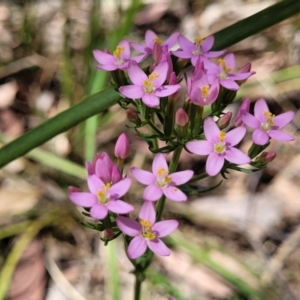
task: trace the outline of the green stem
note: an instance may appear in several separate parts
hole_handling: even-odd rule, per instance
[[[156,129],[157,129],[155,125],[155,117],[153,113],[151,116],[151,120],[149,120],[149,124],[151,127],[153,131],[153,133],[156,133]],[[153,138],[153,149],[158,149],[158,143],[157,138]]]
[[[140,300],[141,290],[141,285],[143,281],[139,273],[136,273],[135,275],[135,279],[134,296],[134,300]]]
[[[234,24],[214,34],[215,42],[212,50],[221,50],[226,48],[239,42],[247,37],[258,33],[263,30],[268,28],[300,12],[300,0],[283,0],[257,13]]]
[[[188,180],[188,184],[194,182],[205,178],[209,176],[205,171],[204,173],[191,177],[193,178],[189,181]]]

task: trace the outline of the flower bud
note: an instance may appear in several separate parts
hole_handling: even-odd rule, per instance
[[[128,120],[133,123],[137,125],[137,126],[141,125],[141,120],[135,111],[131,109],[127,109],[126,112]]]
[[[162,49],[160,44],[156,42],[155,42],[153,46],[153,51],[152,53],[153,59],[156,65],[158,64],[161,58],[162,53]]]
[[[130,148],[129,141],[125,133],[122,133],[119,137],[116,143],[115,148],[115,156],[118,158],[124,159],[129,156]]]
[[[274,160],[276,156],[276,153],[272,151],[270,152],[263,152],[260,156],[256,158],[255,162],[260,164],[262,165],[266,165]]]
[[[110,240],[114,237],[114,233],[112,229],[110,228],[108,228],[104,230],[104,238],[108,240]]]
[[[232,112],[229,112],[225,113],[222,117],[221,116],[217,122],[217,124],[220,130],[221,130],[225,128],[229,125],[232,117]]]
[[[175,121],[176,125],[183,127],[188,123],[189,119],[188,115],[187,114],[184,110],[183,108],[179,108],[176,113],[175,116]]]
[[[241,73],[246,73],[250,72],[253,74],[255,74],[255,72],[252,72],[251,71],[251,63],[247,63],[239,70],[238,74]],[[240,85],[241,85],[247,81],[247,79],[243,80],[237,80],[236,82]]]
[[[240,107],[234,120],[235,124],[235,127],[243,126],[244,124],[242,120],[242,116],[244,112],[249,112],[250,104],[250,100],[249,98],[245,98]]]
[[[170,74],[169,85],[177,85],[178,83],[177,77],[175,72],[173,72]],[[176,100],[178,97],[179,91],[178,91],[173,94],[169,96],[169,100]]]

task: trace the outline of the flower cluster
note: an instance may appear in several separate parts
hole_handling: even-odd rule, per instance
[[[113,52],[94,50],[94,56],[98,63],[97,68],[111,72],[114,85],[122,97],[118,103],[126,110],[127,118],[131,123],[128,127],[133,128],[136,134],[148,143],[150,151],[154,153],[152,171],[145,170],[132,166],[129,174],[123,174],[123,164],[130,151],[128,138],[124,133],[117,140],[114,153],[117,160],[116,165],[105,152],[96,154],[93,161],[86,163],[88,193],[74,187],[69,187],[69,197],[74,204],[84,207],[84,214],[99,221],[95,225],[87,224],[87,226],[104,232],[104,241],[108,242],[123,233],[126,241],[128,257],[133,260],[143,256],[148,248],[156,254],[164,256],[169,255],[170,251],[161,239],[174,231],[178,226],[178,220],[161,220],[166,199],[176,202],[187,201],[189,192],[195,194],[199,191],[190,185],[205,177],[221,174],[225,179],[230,169],[241,171],[257,171],[264,167],[275,158],[276,153],[264,151],[271,139],[291,142],[294,138],[281,130],[294,118],[294,113],[289,111],[276,116],[270,112],[265,100],[260,98],[254,105],[254,116],[250,112],[250,99],[246,98],[242,103],[232,123],[232,112],[224,112],[229,104],[233,103],[237,91],[246,80],[254,74],[249,63],[237,69],[235,55],[222,50],[214,49],[214,37],[196,38],[192,42],[177,32],[163,41],[153,31],[147,30],[144,44],[122,40]],[[207,157],[205,172],[196,175],[192,170],[177,170],[182,149],[194,154]],[[146,186],[141,197],[143,201],[137,220],[130,218],[130,213],[134,212],[134,207],[125,195],[131,187],[132,179]],[[247,126],[254,130],[252,136],[253,143],[247,154],[237,148],[246,134]],[[173,153],[169,165],[163,153]],[[140,53],[132,57],[131,50]],[[181,83],[186,78],[186,90]],[[160,149],[158,141],[164,144]],[[186,96],[180,101],[181,94]],[[240,165],[247,165],[248,170]]]

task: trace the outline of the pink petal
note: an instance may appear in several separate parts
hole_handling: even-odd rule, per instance
[[[108,212],[107,206],[100,204],[96,203],[98,204],[93,205],[90,211],[90,213],[93,218],[102,220],[103,219],[107,216]]]
[[[159,187],[155,184],[150,184],[152,185],[147,186],[144,191],[143,194],[143,198],[148,201],[157,201],[162,196],[163,192],[162,193],[162,188]]]
[[[134,178],[139,182],[145,185],[147,185],[154,184],[156,180],[156,176],[150,172],[134,167],[131,167],[130,170]]]
[[[104,65],[96,65],[96,68],[107,71],[113,71],[121,67],[121,66],[122,65],[118,66],[114,63],[108,63]]]
[[[130,79],[134,85],[143,86],[143,84],[144,80],[148,80],[148,78],[146,74],[144,72],[138,65],[135,61],[132,61],[128,69],[128,75]]]
[[[218,154],[214,152],[208,156],[208,158],[206,164],[206,171],[208,175],[213,176],[217,175],[221,170],[224,164],[224,156]]]
[[[221,80],[220,83],[223,87],[227,88],[227,89],[235,91],[239,89],[240,86],[237,83],[230,79],[224,79],[226,80]]]
[[[270,137],[276,140],[283,141],[292,141],[296,139],[292,136],[282,131],[278,130],[270,130],[268,133]]]
[[[145,42],[148,47],[152,49],[153,49],[154,43],[154,41],[152,40],[157,39],[157,35],[151,30],[147,30],[145,34]]]
[[[266,102],[263,98],[260,98],[260,99],[256,101],[254,108],[254,115],[260,122],[264,122],[266,118],[264,115],[264,112],[269,112],[269,109]]]
[[[194,173],[194,171],[190,170],[185,170],[187,171],[182,171],[173,173],[168,176],[172,179],[172,183],[174,183],[176,185],[181,185],[187,182],[193,177]]]
[[[162,256],[168,256],[170,255],[170,251],[168,247],[159,239],[154,239],[156,240],[147,240],[146,242],[149,248],[156,254]]]
[[[119,46],[124,47],[124,51],[122,52],[121,57],[123,59],[129,59],[130,57],[130,49],[129,42],[126,40],[122,40],[121,42],[120,40]]]
[[[117,199],[123,196],[129,189],[131,184],[131,180],[130,178],[126,178],[116,183],[109,188],[108,193],[109,194],[111,198]]]
[[[146,57],[149,55],[147,54],[141,54],[143,55],[134,56],[136,57],[131,57],[130,61],[131,60],[132,61],[136,61],[134,62],[139,63],[146,59]]]
[[[244,111],[241,117],[242,121],[248,126],[251,128],[256,129],[260,128],[260,121],[249,113],[245,111]]]
[[[259,128],[253,132],[252,137],[253,142],[258,145],[263,145],[267,144],[269,140],[269,136],[267,132]]]
[[[145,94],[142,96],[142,100],[145,105],[149,107],[155,107],[159,106],[160,102],[159,98],[156,95],[152,94]]]
[[[178,43],[183,51],[189,53],[191,54],[189,55],[191,55],[195,47],[194,43],[192,42],[182,35],[179,35],[177,39]],[[175,52],[179,52],[180,51],[175,51]],[[174,51],[173,53],[174,55]]]
[[[142,227],[139,222],[136,221],[122,216],[118,216],[116,219],[116,221],[117,225],[122,232],[127,235],[133,237],[140,235],[140,233],[142,229]]]
[[[187,196],[179,189],[176,187],[172,186],[168,186],[163,189],[162,190],[164,195],[169,199],[176,202],[182,202],[187,200]]]
[[[154,87],[157,88],[161,86],[165,81],[167,76],[168,68],[168,63],[166,62],[160,62],[155,68],[152,73],[157,73],[159,75],[154,81]]]
[[[93,175],[95,172],[95,167],[92,163],[87,161],[85,165],[88,175]]]
[[[227,50],[223,50],[219,51],[211,51],[204,54],[206,56],[204,57],[210,58],[214,58],[222,56],[226,51]]]
[[[210,37],[205,38],[203,42],[201,44],[203,52],[208,52],[212,47],[214,43],[214,36],[208,36]]]
[[[168,46],[168,50],[172,47],[177,43],[177,39],[180,33],[179,32],[175,32],[161,44],[164,46]]]
[[[172,51],[172,54],[177,57],[187,59],[192,57],[192,53],[190,52],[179,50],[175,51]]]
[[[235,57],[233,53],[228,53],[224,58],[224,59],[226,62],[227,67],[233,68],[232,69],[232,71],[234,71],[236,66],[235,65]]]
[[[164,237],[170,234],[178,228],[179,222],[176,220],[164,220],[166,221],[161,221],[156,223],[152,226],[152,230],[157,232],[159,238]]]
[[[171,95],[172,95],[178,91],[179,91],[181,87],[180,84],[175,84],[177,85],[166,85],[159,88],[155,91],[155,95],[159,97],[165,97]]]
[[[119,92],[123,94],[126,97],[130,99],[138,99],[142,98],[142,97],[145,93],[143,87],[135,85],[128,85],[126,86],[122,86],[119,88]]]
[[[154,207],[153,202],[149,201],[145,201],[140,210],[139,217],[139,218],[143,220],[147,220],[151,222],[151,224],[154,224],[155,222],[156,216],[156,212]]]
[[[207,117],[204,121],[204,132],[206,139],[210,142],[215,142],[219,140],[219,138],[220,130],[215,122],[212,117]]]
[[[94,57],[99,63],[104,65],[109,64],[115,64],[116,58],[111,54],[98,50],[94,50],[93,53]]]
[[[134,211],[134,207],[131,205],[121,200],[112,200],[108,202],[106,206],[107,206],[108,210],[109,210],[115,213],[120,214],[126,214],[130,212]]]
[[[212,143],[205,140],[197,141],[196,139],[195,141],[191,141],[186,144],[186,148],[192,153],[200,155],[206,155],[210,154],[213,150],[213,146]]]
[[[248,78],[252,75],[256,73],[254,72],[248,72],[246,73],[241,73],[233,74],[229,74],[229,78],[232,80],[244,80]]]
[[[101,179],[100,179],[95,175],[89,175],[87,179],[87,183],[90,191],[92,194],[97,195],[98,191],[100,190],[103,185],[105,185]]]
[[[143,255],[146,251],[147,247],[147,243],[145,239],[140,236],[137,236],[133,238],[128,247],[127,252],[130,259],[135,259]]]
[[[106,164],[104,164],[102,160],[98,160],[96,163],[96,173],[97,177],[101,179],[103,182],[104,183],[109,183],[111,180],[111,171]]]
[[[289,111],[284,113],[283,113],[277,116],[273,119],[275,125],[278,126],[279,129],[282,128],[292,121],[292,120],[294,117],[295,113],[293,111]]]
[[[232,163],[239,164],[237,165],[244,164],[250,163],[251,159],[248,156],[238,149],[234,148],[230,148],[230,149],[226,151],[225,158],[227,160]]]
[[[79,206],[86,207],[92,207],[96,202],[97,204],[97,197],[94,195],[90,193],[84,192],[72,192],[68,194],[68,196],[72,202]]]
[[[168,171],[168,165],[165,157],[164,154],[160,153],[156,154],[153,160],[152,167],[152,171],[155,176],[158,176],[158,172],[160,169],[164,169],[164,170]]]
[[[132,48],[139,52],[144,53],[145,53],[149,54],[147,50],[146,52],[146,47],[147,46],[143,45],[133,42],[132,42],[129,44],[133,47]]]
[[[225,139],[225,143],[226,142],[230,143],[231,146],[235,146],[236,145],[242,140],[246,133],[246,128],[244,127],[238,127],[226,133]]]

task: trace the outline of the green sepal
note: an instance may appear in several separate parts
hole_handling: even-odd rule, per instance
[[[149,146],[149,150],[153,153],[169,153],[175,150],[179,145],[170,145],[160,148],[156,149],[152,148]]]
[[[82,225],[87,228],[92,229],[99,231],[103,231],[104,230],[103,225],[104,224],[96,224],[88,222],[80,222],[81,224]]]
[[[255,157],[259,154],[269,146],[270,142],[266,143],[268,144],[262,145],[258,145],[254,143],[253,143],[248,151],[248,155],[251,159]]]
[[[192,188],[188,185],[184,185],[178,186],[176,187],[180,189],[180,190],[186,194],[191,195],[197,195],[203,193],[208,192],[217,188],[222,184],[223,180],[221,180],[218,184],[209,188],[202,190]]]

